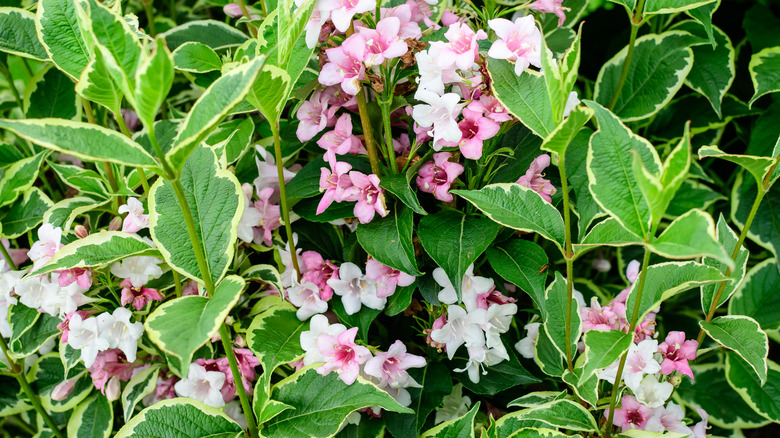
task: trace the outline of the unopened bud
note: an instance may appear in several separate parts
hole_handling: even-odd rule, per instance
[[[230,4],[226,4],[223,8],[224,13],[229,16],[233,18],[237,18],[243,16],[243,13],[241,9],[239,4],[235,3],[228,3]]]
[[[123,221],[121,217],[115,217],[110,223],[108,229],[110,231],[117,231],[121,229],[122,225],[122,221]]]
[[[676,376],[672,376],[669,381],[674,387],[678,387],[682,381],[682,377],[679,375],[674,375]]]
[[[55,401],[61,401],[68,397],[74,388],[77,380],[76,378],[72,378],[64,381],[57,385],[53,390],[51,394],[51,399]]]
[[[602,272],[606,272],[610,271],[611,267],[611,263],[607,260],[599,257],[599,258],[594,259],[592,263],[592,267],[597,271]]]
[[[244,348],[246,347],[246,343],[244,339],[241,335],[237,335],[235,339],[235,341],[236,345],[240,348]]]
[[[121,392],[121,388],[120,383],[118,376],[113,376],[108,382],[105,389],[105,394],[108,400],[112,402],[118,400]]]
[[[84,238],[88,236],[89,234],[88,230],[82,225],[76,225],[74,228],[74,232],[77,236],[78,237],[83,239]]]

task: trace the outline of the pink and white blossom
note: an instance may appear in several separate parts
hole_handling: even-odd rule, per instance
[[[435,198],[444,202],[451,202],[454,198],[449,192],[450,186],[459,175],[463,173],[464,169],[463,165],[448,161],[453,154],[446,152],[440,152],[433,155],[434,161],[426,162],[418,171],[417,186],[421,191],[434,194]]]
[[[327,302],[323,301],[320,296],[320,291],[318,285],[308,281],[301,284],[294,284],[287,288],[287,295],[290,302],[298,308],[296,315],[300,321],[304,321],[316,314],[324,313],[328,308]]]
[[[643,430],[653,413],[653,410],[641,404],[633,396],[627,395],[621,399],[621,407],[615,410],[613,424],[620,427],[624,430],[635,429]],[[607,415],[608,410],[604,412]]]
[[[118,278],[129,279],[133,287],[141,287],[153,279],[159,278],[163,273],[158,264],[164,262],[157,257],[145,256],[127,257],[120,262],[113,263],[109,271]]]
[[[345,162],[330,163],[331,168],[321,168],[320,184],[320,188],[324,193],[317,207],[316,214],[322,214],[334,201],[338,203],[346,201],[356,201],[359,194],[359,189],[355,187],[349,174],[353,166]]]
[[[121,291],[121,304],[125,306],[132,303],[134,309],[138,311],[142,310],[150,301],[162,301],[164,298],[162,294],[155,289],[143,287],[139,288],[135,288],[127,278],[120,283]]]
[[[269,202],[274,193],[274,188],[266,187],[258,192],[258,200],[254,202],[253,208],[260,213],[260,220],[254,228],[254,243],[258,244],[263,243],[267,246],[272,246],[272,232],[281,226],[281,217],[280,206]]]
[[[512,118],[508,111],[494,96],[486,95],[481,95],[478,99],[471,102],[467,108],[472,111],[476,112],[496,122],[501,123],[511,120]]]
[[[191,362],[187,376],[183,379],[175,383],[174,388],[177,395],[194,399],[215,408],[221,408],[225,403],[221,391],[226,379],[226,374],[216,371],[208,371],[202,366]]]
[[[666,381],[660,382],[655,374],[649,374],[644,376],[636,390],[634,390],[634,394],[639,402],[650,408],[658,408],[662,406],[671,395],[675,387],[670,383]]]
[[[414,39],[420,38],[422,35],[420,27],[416,22],[412,20],[412,9],[408,3],[390,8],[382,8],[380,11],[380,15],[381,19],[385,19],[389,17],[394,17],[399,19],[400,26],[398,34],[401,39],[413,38]]]
[[[399,57],[407,52],[408,48],[406,43],[401,39],[399,34],[401,23],[400,19],[396,17],[388,17],[380,20],[376,25],[376,29],[361,27],[358,30],[359,34],[363,36],[365,40],[367,48],[364,62],[367,67],[377,66],[382,64],[387,60]]]
[[[351,315],[359,311],[362,306],[378,310],[384,309],[387,299],[378,297],[377,292],[377,285],[375,281],[368,279],[357,265],[348,262],[342,264],[339,269],[339,279],[331,279],[326,282],[333,290],[335,294],[341,296],[342,303],[347,314]]]
[[[123,219],[122,232],[135,233],[149,226],[149,215],[145,214],[143,204],[134,197],[128,197],[126,203],[120,206],[118,210],[119,214],[127,213],[127,216]]]
[[[338,323],[334,324],[329,324],[327,316],[316,314],[310,318],[309,330],[303,331],[300,336],[300,344],[305,353],[303,360],[303,365],[308,366],[313,364],[325,362],[328,359],[319,351],[318,344],[318,340],[321,335],[337,336],[347,330],[343,324]]]
[[[558,27],[561,27],[565,21],[566,17],[565,12],[570,9],[562,6],[563,0],[537,0],[527,6],[530,8],[544,13],[554,13],[558,18]]]
[[[515,62],[515,73],[519,76],[531,65],[541,68],[541,51],[542,47],[541,34],[535,23],[533,16],[525,16],[518,18],[513,22],[502,18],[493,19],[488,21],[489,27],[495,31],[499,39],[493,43],[488,52],[488,56],[495,59],[503,59]]]
[[[546,202],[551,202],[551,196],[555,194],[557,190],[550,182],[549,180],[544,179],[544,174],[542,173],[550,164],[550,155],[544,154],[537,157],[530,165],[525,175],[521,176],[516,183],[524,186],[538,193]]]
[[[350,171],[349,176],[354,186],[358,191],[355,197],[357,202],[354,208],[353,212],[361,224],[369,223],[373,218],[376,212],[383,217],[389,213],[385,203],[384,189],[380,187],[380,181],[378,176],[374,174],[366,175],[357,171]]]
[[[438,150],[442,146],[441,142],[458,143],[462,137],[462,132],[456,119],[459,115],[464,105],[460,103],[460,96],[454,93],[447,93],[440,96],[434,92],[425,90],[419,90],[414,96],[425,104],[414,105],[412,118],[422,127],[433,127],[429,134],[434,138],[434,148]]]
[[[439,66],[443,68],[449,68],[456,67],[461,70],[467,70],[471,68],[479,56],[479,52],[478,41],[487,38],[487,34],[480,28],[476,33],[465,23],[456,22],[452,24],[444,35],[449,42],[435,42],[430,43],[441,50],[441,55],[437,59]]]
[[[63,245],[61,244],[62,230],[60,227],[55,227],[49,223],[45,223],[38,229],[38,236],[39,240],[34,243],[28,252],[28,256],[34,263],[33,270],[36,270],[46,264]]]
[[[310,98],[302,103],[296,114],[299,124],[296,131],[296,136],[302,143],[310,140],[327,127],[335,125],[336,121],[333,109],[328,106],[329,97],[319,90],[313,93]]]
[[[474,266],[472,263],[464,274],[461,285],[461,299],[465,306],[467,311],[471,311],[479,307],[477,303],[479,295],[490,292],[494,285],[493,279],[474,275]],[[456,291],[449,278],[442,268],[436,268],[433,273],[433,278],[443,289],[439,292],[437,297],[442,303],[449,304],[455,304],[458,300],[458,296]]]
[[[494,137],[500,129],[500,125],[492,119],[485,117],[480,113],[472,111],[466,108],[462,110],[464,118],[457,124],[462,134],[461,139],[457,144],[462,154],[465,158],[477,160],[482,156],[482,152],[484,141]]]
[[[685,415],[683,408],[673,402],[669,402],[666,407],[658,407],[654,409],[652,417],[648,421],[644,430],[655,432],[673,432],[683,434],[687,436],[693,433],[691,429],[685,425],[684,421]]]
[[[318,337],[318,348],[320,352],[326,360],[324,364],[317,369],[317,372],[322,375],[326,375],[335,370],[345,384],[350,385],[356,380],[360,370],[360,366],[372,357],[371,352],[365,347],[356,344],[354,341],[358,328],[354,327],[335,336],[327,334],[324,334]]]
[[[108,340],[101,336],[98,328],[97,319],[93,317],[89,317],[85,319],[80,314],[76,313],[70,318],[68,326],[68,344],[73,348],[80,351],[80,357],[84,364],[87,368],[91,367],[100,351],[108,350],[110,344]]]
[[[473,315],[466,312],[462,307],[455,305],[450,305],[447,309],[447,322],[442,328],[432,330],[431,335],[432,340],[438,343],[446,345],[447,354],[449,359],[452,360],[457,349],[464,344],[468,347],[480,347],[485,345],[485,339],[483,331],[478,324],[480,321]]]
[[[376,0],[318,0],[317,7],[323,15],[329,12],[330,18],[338,31],[342,32],[346,32],[351,25],[353,17],[357,14],[372,11],[376,8]]]
[[[344,155],[348,153],[366,153],[362,143],[353,133],[353,127],[350,115],[345,113],[336,122],[334,129],[324,134],[317,142],[320,147],[326,150],[324,157],[327,162],[332,166],[337,162],[336,155]]]
[[[335,85],[340,84],[344,92],[354,96],[360,91],[360,82],[366,79],[365,65],[363,63],[366,56],[366,42],[363,36],[359,34],[354,34],[343,42],[341,46],[325,50],[329,62],[322,67],[319,76],[319,82],[324,85]]]
[[[377,286],[377,298],[386,298],[394,294],[397,286],[405,287],[410,285],[415,281],[415,277],[398,270],[389,267],[374,259],[368,259],[366,266],[366,277],[371,280],[375,281]]]
[[[328,279],[339,279],[339,267],[329,260],[325,260],[320,254],[314,251],[306,251],[301,255],[302,269],[302,282],[312,282],[318,287],[320,298],[325,301],[330,300],[333,294],[333,290],[327,283]]]
[[[377,379],[379,388],[387,388],[397,401],[403,406],[409,406],[411,403],[411,398],[408,392],[404,388],[411,387],[422,387],[408,374],[407,369],[412,368],[421,368],[426,365],[426,361],[423,357],[407,353],[405,345],[400,340],[396,340],[389,348],[387,352],[382,353],[378,353],[367,361],[364,366],[364,373]]]
[[[660,370],[662,374],[669,375],[675,370],[688,376],[693,379],[694,377],[689,365],[688,361],[696,358],[698,346],[697,340],[685,340],[685,333],[681,331],[673,331],[669,332],[664,342],[659,345],[659,352],[663,355],[663,359]]]

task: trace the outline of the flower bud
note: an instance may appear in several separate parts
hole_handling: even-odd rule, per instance
[[[242,16],[243,14],[239,4],[235,3],[228,3],[230,4],[226,4],[223,8],[224,13],[229,16],[233,18],[237,18]]]
[[[88,230],[82,225],[76,225],[74,228],[74,233],[80,238],[84,238],[88,236],[89,234]]]
[[[117,231],[121,229],[122,225],[122,218],[120,217],[117,217],[113,218],[109,225],[108,230],[111,231]]]
[[[121,389],[120,382],[118,376],[113,376],[108,382],[105,389],[105,394],[108,400],[112,402],[118,400],[121,393]]]
[[[64,381],[57,385],[53,390],[51,394],[51,399],[55,401],[61,401],[68,397],[74,388],[77,380],[76,378],[72,378]]]
[[[682,381],[682,376],[678,375],[675,375],[671,377],[669,381],[674,387],[678,387]]]
[[[592,265],[593,269],[594,269],[599,272],[608,272],[611,268],[611,263],[607,260],[603,258],[600,257],[593,260]]]

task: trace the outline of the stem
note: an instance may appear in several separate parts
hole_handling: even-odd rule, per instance
[[[389,161],[391,170],[394,174],[398,173],[395,152],[393,145],[393,141],[391,129],[390,108],[391,100],[390,102],[383,100],[379,103],[381,103],[384,128],[386,143],[386,159]]]
[[[147,177],[143,168],[137,166],[136,170],[139,176],[140,181],[144,191],[144,193],[147,197],[150,189]]]
[[[225,349],[232,375],[233,375],[236,389],[238,393],[241,405],[246,417],[248,425],[249,433],[250,437],[258,436],[258,428],[253,415],[243,383],[240,372],[237,365],[237,361],[231,344],[230,335],[225,324],[222,324],[220,328],[220,335],[224,349]]]
[[[29,399],[33,405],[34,409],[38,412],[57,438],[65,438],[55,423],[43,407],[38,396],[31,387],[24,374],[23,366],[20,367],[16,362],[12,360],[5,338],[0,335],[0,347],[2,350],[12,371]]]
[[[616,103],[619,95],[626,81],[633,54],[638,31],[643,22],[642,13],[644,6],[645,0],[639,0],[635,10],[634,16],[630,18],[631,30],[628,49],[619,81],[610,102],[609,109],[612,110]]]
[[[245,0],[238,0],[238,3],[244,17],[248,20],[246,23],[247,28],[253,38],[257,38],[257,29],[251,23],[251,16],[246,5]]]
[[[570,210],[570,204],[564,157],[560,155],[558,165],[562,184],[563,204],[565,228],[565,252],[564,257],[566,261],[567,283],[567,305],[565,325],[566,345],[566,356],[568,369],[573,372],[573,354],[570,341],[571,337],[572,325],[571,316],[572,310],[573,288],[573,265],[574,255],[572,249],[572,240]]]
[[[373,134],[367,108],[364,87],[361,85],[359,92],[356,96],[361,124],[363,131],[366,147],[371,165],[372,172],[378,176],[381,176],[381,169],[377,153],[377,146]],[[346,33],[347,38],[354,33],[354,26],[352,23]]]
[[[13,77],[8,66],[0,63],[0,73],[2,73],[9,85],[9,87],[15,99],[19,109],[24,114],[24,109],[23,102],[16,87],[15,88]]]
[[[0,250],[8,266],[13,270],[18,270],[18,268],[14,262],[13,261],[8,251],[5,247],[5,245],[0,242]]]
[[[284,179],[284,174],[283,159],[281,150],[279,128],[278,120],[271,124],[273,136],[276,166],[277,168],[281,202],[281,210],[290,249],[291,259],[299,282],[301,278],[301,273],[298,261],[289,215],[288,201],[286,195],[286,189]]]
[[[759,206],[766,192],[759,185],[757,188],[758,191],[750,212],[748,217],[742,229],[735,247],[732,253],[731,260],[735,262],[756,214]],[[715,310],[717,309],[720,298],[728,280],[722,280],[708,311],[705,320],[709,323],[713,318]],[[701,329],[698,336],[697,341],[700,347],[704,337],[704,330]],[[725,272],[725,276],[728,277],[731,272],[731,268],[728,268]]]
[[[152,7],[152,0],[141,0],[147,18],[150,34],[153,38],[156,34],[156,32]]]
[[[633,338],[638,320],[638,314],[645,282],[651,252],[645,248],[639,282],[636,293],[636,298],[632,315],[632,318],[628,332]],[[627,350],[621,357],[612,391],[609,409],[609,415],[605,430],[607,438],[610,438],[613,422],[617,395],[620,382],[627,358],[628,352]]]
[[[181,279],[179,274],[176,270],[172,269],[171,271],[173,274],[173,278],[175,289],[175,293],[177,298],[181,297],[182,295],[182,290]]]

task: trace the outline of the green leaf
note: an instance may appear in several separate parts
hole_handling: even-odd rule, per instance
[[[566,396],[566,391],[536,391],[519,397],[506,405],[509,407],[523,407],[527,408],[540,406],[552,401],[561,399]]]
[[[759,245],[771,251],[773,255],[777,258],[780,247],[780,204],[780,187],[772,186],[763,198],[754,218],[747,235],[752,240]],[[739,229],[743,228],[757,194],[756,184],[749,178],[743,178],[739,174],[732,189],[731,218]]]
[[[540,382],[540,380],[523,367],[514,353],[512,346],[505,342],[504,347],[508,354],[510,360],[505,360],[495,365],[492,365],[484,369],[478,383],[474,383],[468,376],[461,374],[460,381],[465,388],[474,393],[481,395],[494,396],[499,393],[520,386],[524,386]],[[465,357],[456,357],[449,364],[451,369],[464,369],[467,365],[467,361]]]
[[[578,431],[593,432],[599,430],[594,418],[587,410],[577,403],[570,400],[556,400],[546,404],[520,412],[519,417],[525,420],[539,421],[551,426],[562,429],[566,429]]]
[[[555,346],[546,331],[544,325],[539,326],[539,333],[534,348],[534,360],[543,372],[550,376],[557,377],[561,377],[565,369],[563,363],[565,358]]]
[[[417,288],[417,283],[415,282],[408,286],[397,286],[395,292],[387,298],[387,304],[384,311],[387,316],[394,316],[399,314],[405,310],[410,306],[414,292]]]
[[[79,196],[74,198],[67,198],[54,204],[43,216],[43,222],[52,224],[55,227],[61,227],[65,231],[69,230],[72,223],[78,216],[100,207],[108,203],[108,199],[101,201],[86,197]]]
[[[575,245],[575,254],[581,254],[584,252],[578,247],[607,246],[617,246],[640,245],[644,244],[635,234],[628,231],[614,218],[610,217],[596,224],[584,238],[580,244]]]
[[[237,237],[237,227],[243,211],[244,196],[234,174],[219,167],[214,153],[209,147],[199,146],[193,152],[182,169],[179,179],[183,187],[183,192],[192,215],[209,269],[212,283],[216,284],[226,273],[234,254],[234,247]],[[166,262],[173,268],[190,278],[202,281],[204,277],[193,252],[183,213],[174,189],[173,184],[160,178],[152,187],[149,194],[150,222],[150,232]]]
[[[299,321],[296,315],[296,309],[287,302],[274,306],[255,317],[247,330],[247,345],[255,354],[263,366],[264,371],[270,375],[279,365],[291,362],[302,356],[304,352],[300,344],[300,334],[309,329],[309,321]]]
[[[177,47],[173,54],[173,64],[177,70],[195,73],[205,73],[211,71],[221,71],[222,67],[222,61],[215,51],[208,46],[198,42],[188,42]]]
[[[131,29],[127,21],[113,10],[96,0],[86,0],[82,7],[88,6],[89,24],[96,44],[105,47],[120,68],[124,75],[124,80],[132,81],[143,54],[143,50],[137,34]],[[126,94],[131,90],[125,90]]]
[[[215,50],[241,46],[249,39],[247,35],[230,25],[214,20],[196,20],[173,28],[157,36],[165,40],[170,50],[175,50],[180,46],[188,42],[196,42],[201,43]]]
[[[755,412],[773,422],[780,422],[780,367],[774,362],[768,360],[768,371],[766,383],[762,386],[760,381],[747,363],[734,353],[728,353],[725,360],[726,372],[726,377],[730,385]]]
[[[411,396],[412,401],[410,408],[415,412],[404,414],[392,412],[383,413],[388,432],[397,437],[419,437],[419,432],[424,426],[428,417],[437,407],[441,406],[443,398],[452,393],[453,385],[449,370],[440,362],[432,362],[422,369],[413,369],[407,370],[416,382],[420,384],[422,388],[407,388]]]
[[[632,133],[612,112],[592,101],[586,101],[585,104],[594,110],[600,128],[591,136],[587,159],[587,167],[589,178],[589,188],[593,198],[603,210],[607,212],[629,231],[644,239],[649,237],[651,215],[649,207],[636,180],[632,167],[632,151],[638,153],[645,168],[652,174],[660,174],[661,164],[653,146],[646,140]]]
[[[73,85],[71,78],[55,68],[50,68],[42,77],[40,81],[35,84],[35,88],[30,95],[29,102],[25,116],[27,118],[41,118],[52,117],[66,119],[73,119],[77,114],[76,92]]]
[[[134,92],[135,106],[139,119],[148,127],[153,125],[156,116],[171,88],[174,76],[171,54],[165,46],[163,40],[158,39],[156,47],[153,53],[141,63],[135,75],[135,88]]]
[[[247,280],[259,280],[275,287],[279,291],[283,291],[282,282],[281,277],[276,267],[269,265],[255,265],[242,272],[241,277]]]
[[[707,315],[718,290],[722,291],[716,308],[725,303],[734,292],[741,285],[745,275],[747,263],[749,256],[748,251],[743,245],[739,250],[736,260],[733,264],[734,268],[729,270],[729,264],[726,264],[712,258],[706,257],[702,260],[704,264],[715,267],[725,274],[728,269],[729,273],[728,277],[733,281],[723,284],[719,283],[715,283],[702,286],[701,302],[704,314]],[[736,235],[727,224],[722,215],[718,219],[717,229],[718,241],[725,249],[729,254],[733,254],[738,239]]]
[[[11,335],[8,344],[10,348],[10,352],[15,359],[24,358],[36,352],[50,339],[58,335],[61,331],[56,327],[61,321],[59,318],[43,313],[38,312],[38,310],[29,308],[21,304],[17,304],[10,307],[8,311],[8,321],[11,326]]]
[[[426,215],[427,213],[420,205],[415,192],[410,186],[409,181],[405,175],[401,174],[396,174],[392,175],[381,176],[380,185],[394,195],[405,205],[410,208],[416,213],[422,215]]]
[[[75,0],[40,0],[37,7],[36,24],[39,39],[49,57],[59,69],[76,79],[80,76],[92,57],[82,32],[82,24],[78,18],[77,6]]]
[[[647,270],[644,288],[638,310],[638,314],[634,316],[634,311],[639,281],[634,282],[630,289],[626,304],[626,317],[629,322],[635,319],[639,321],[650,311],[658,307],[662,302],[671,297],[691,288],[721,281],[726,279],[718,270],[712,267],[695,262],[670,262],[662,263],[642,268]]]
[[[160,365],[153,365],[134,376],[127,384],[121,394],[121,401],[124,420],[126,423],[132,418],[136,405],[145,397],[155,391],[157,384],[157,380],[160,370]]]
[[[717,44],[714,35],[712,23],[712,16],[715,11],[720,5],[720,0],[716,0],[716,1],[691,9],[685,11],[687,15],[688,15],[700,23],[703,27],[711,45],[713,47]]]
[[[119,84],[115,83],[115,77],[123,75],[120,68],[112,57],[105,53],[105,51],[98,48],[95,52],[94,56],[79,77],[75,90],[82,98],[92,101],[104,106],[117,115],[121,107],[121,103],[124,95],[121,88],[125,82],[121,78]]]
[[[157,308],[149,316],[144,325],[149,338],[167,354],[169,367],[178,375],[184,377],[188,374],[190,362],[195,351],[208,342],[212,336],[216,333],[230,311],[238,301],[245,284],[244,280],[237,276],[228,276],[218,284],[213,297],[209,298],[195,295],[182,297],[166,302]],[[181,329],[187,327],[186,331]]]
[[[288,73],[283,69],[273,65],[266,65],[260,72],[249,91],[246,99],[267,118],[272,123],[276,123],[280,119],[282,111],[286,103],[287,91],[292,81]]]
[[[98,233],[92,234],[82,239],[79,239],[60,248],[51,260],[31,274],[36,275],[44,274],[49,272],[74,268],[95,267],[103,267],[130,256],[150,256],[159,255],[156,249],[135,234],[113,231],[105,231]]]
[[[458,212],[449,210],[444,210],[438,213],[426,216],[421,219],[418,226],[418,237],[423,248],[431,257],[437,265],[443,269],[460,297],[463,278],[469,266],[481,255],[497,236],[500,227],[488,219],[468,216]]]
[[[242,119],[235,119],[221,124],[217,128],[205,141],[209,146],[219,146],[219,144],[224,142],[224,153],[217,151],[217,155],[220,159],[224,156],[226,163],[231,164],[243,156],[243,155],[249,148],[253,140],[255,125],[251,118],[246,118]]]
[[[716,146],[702,146],[698,152],[700,158],[710,157],[714,157],[732,162],[749,171],[753,176],[758,184],[763,184],[765,178],[774,164],[775,159],[768,157],[762,157],[747,155],[728,154],[722,151]]]
[[[547,276],[546,271],[539,273],[548,263],[548,258],[546,253],[538,244],[522,239],[513,239],[500,245],[488,247],[486,254],[491,267],[505,280],[515,285],[530,296],[539,309],[544,313],[545,303],[545,284]]]
[[[669,31],[662,34],[653,34],[642,36],[636,40],[633,56],[628,71],[628,78],[632,78],[622,88],[613,109],[614,113],[623,121],[631,121],[642,120],[655,114],[668,103],[681,87],[693,64],[693,53],[688,46],[697,39],[684,31]],[[617,87],[627,55],[627,47],[624,48],[602,66],[596,82],[595,99],[600,105],[609,106]]]
[[[382,218],[376,218],[369,223],[359,225],[356,233],[358,241],[365,251],[378,261],[392,268],[414,276],[423,275],[418,270],[412,241],[413,227],[414,223],[412,210],[401,204],[396,204],[389,214]]]
[[[475,418],[480,406],[480,402],[477,402],[465,415],[456,419],[444,422],[435,427],[424,432],[420,438],[434,437],[439,438],[459,438],[474,437],[474,424]]]
[[[53,203],[45,193],[36,187],[33,187],[24,192],[23,197],[19,199],[12,205],[5,216],[0,221],[2,228],[0,233],[3,238],[13,239],[17,238],[40,224],[44,214],[48,209],[52,207]]]
[[[38,39],[36,32],[36,28],[35,15],[28,11],[20,8],[2,7],[0,10],[0,29],[6,30],[0,37],[0,51],[23,57],[44,61],[48,59],[48,55]]]
[[[101,175],[94,171],[73,165],[59,164],[50,161],[48,164],[57,174],[65,184],[78,190],[80,194],[88,195],[98,199],[103,198],[107,198],[107,195],[110,191],[107,186]]]
[[[610,330],[606,331],[596,330],[589,330],[584,334],[585,353],[585,362],[582,374],[578,382],[583,382],[591,377],[599,369],[605,368],[611,365],[620,358],[623,353],[628,350],[632,342],[632,336],[619,330]]]
[[[401,406],[386,392],[360,377],[351,385],[344,384],[335,372],[324,376],[319,375],[313,367],[306,367],[275,385],[272,394],[272,399],[294,407],[281,413],[264,424],[264,436],[271,437],[297,438],[326,437],[336,433],[343,422],[350,413],[362,408],[378,406],[387,411],[412,414],[412,410]]]
[[[220,410],[214,408],[189,398],[177,398],[159,402],[145,409],[122,427],[114,437],[119,438],[131,437],[136,438],[188,438],[215,437],[221,438],[238,437],[243,432],[241,427]]]
[[[368,341],[368,332],[371,325],[378,315],[382,313],[382,309],[374,309],[364,306],[357,312],[351,315],[346,312],[342,300],[336,299],[331,302],[331,308],[341,322],[348,328],[357,327],[358,329],[358,337],[364,341]]]
[[[749,70],[754,89],[754,94],[748,103],[751,108],[756,100],[766,94],[780,91],[780,73],[777,72],[780,68],[780,47],[771,47],[763,49],[759,52],[752,55],[749,65]]]
[[[780,272],[776,259],[768,259],[759,263],[744,275],[745,263],[742,264],[744,280],[730,301],[728,309],[730,315],[743,315],[756,319],[763,329],[771,329],[780,326],[780,294],[777,294],[774,286],[780,283]],[[747,249],[741,251],[747,255]],[[748,257],[744,257],[746,263]],[[728,299],[728,294],[724,295]],[[721,301],[726,301],[722,297]]]
[[[726,200],[726,197],[706,185],[690,179],[684,181],[667,208],[666,214],[671,217],[677,217],[692,209],[696,208],[705,210],[711,206],[714,202],[721,200]]]
[[[86,161],[102,161],[137,167],[156,167],[157,165],[153,157],[146,152],[141,146],[119,133],[100,126],[81,122],[76,122],[49,118],[34,120],[14,120],[0,119],[0,128],[7,129],[43,147],[72,155]]]
[[[545,292],[545,315],[544,326],[546,332],[556,349],[564,356],[566,356],[567,349],[573,353],[577,351],[577,342],[582,331],[582,323],[579,309],[579,305],[576,299],[572,296],[571,303],[571,310],[569,318],[571,322],[571,327],[568,340],[566,334],[567,309],[569,306],[567,303],[567,280],[562,276],[560,272],[556,271],[554,280],[548,287]]]
[[[587,230],[592,222],[597,218],[606,215],[595,201],[589,189],[589,179],[587,171],[587,155],[589,147],[589,140],[593,133],[591,129],[586,127],[581,130],[570,143],[566,151],[564,164],[569,182],[571,187],[574,191],[575,196],[574,203],[576,208],[575,212],[578,216],[578,226],[580,239],[585,235]]]
[[[713,2],[716,0],[647,0],[645,4],[644,11],[644,15],[665,14],[674,14],[683,11],[696,8]]]
[[[536,192],[518,184],[490,184],[479,190],[452,190],[452,192],[472,203],[476,207],[494,221],[507,227],[526,232],[534,232],[556,244],[561,251],[564,245],[564,223],[560,213],[552,204],[547,202]]]
[[[494,95],[508,111],[518,119],[539,137],[546,138],[555,128],[552,105],[543,76],[528,69],[519,76],[514,73],[514,64],[504,60],[490,59],[488,63],[488,70],[492,80],[491,85]]]
[[[768,370],[767,365],[767,357],[769,350],[768,338],[766,334],[760,327],[759,323],[747,316],[720,316],[710,322],[700,321],[699,325],[708,335],[722,346],[731,350],[747,362],[760,382],[762,386],[766,383]]]
[[[572,110],[568,117],[551,132],[544,140],[541,146],[542,151],[543,150],[555,153],[563,157],[567,149],[577,135],[594,114],[593,110],[587,107],[578,106]]]
[[[0,180],[0,207],[8,205],[16,201],[19,195],[30,189],[38,177],[39,170],[41,162],[49,153],[43,152],[30,157],[25,158],[15,163],[7,169]]]
[[[190,154],[200,142],[206,138],[213,127],[217,125],[230,111],[237,104],[244,99],[263,65],[264,58],[259,57],[234,69],[217,79],[201,96],[195,103],[182,123],[172,149],[166,154],[166,158],[171,164],[175,170],[181,169]]]
[[[715,224],[711,216],[707,213],[698,209],[694,209],[674,220],[663,232],[658,238],[654,239],[648,247],[655,253],[671,259],[687,259],[705,256],[716,259],[730,267],[734,265],[730,256],[716,238]]]
[[[583,367],[577,367],[573,371],[565,370],[562,376],[563,381],[568,384],[579,398],[586,401],[592,406],[598,406],[598,396],[599,378],[595,375],[591,375],[589,378],[582,380]]]
[[[113,426],[113,404],[104,396],[97,394],[96,395],[80,404],[73,412],[68,422],[67,429],[68,437],[77,438],[106,438],[110,436]]]

